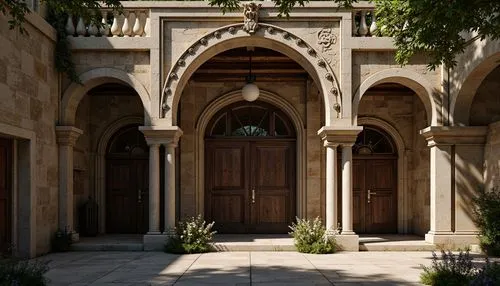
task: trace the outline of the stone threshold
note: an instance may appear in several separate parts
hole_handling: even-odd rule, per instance
[[[228,234],[214,236],[214,245],[215,251],[222,252],[255,251],[296,251],[293,240],[289,235],[263,234]],[[360,235],[359,240],[359,251],[431,251],[436,250],[436,246],[425,242],[424,238],[416,235]],[[102,235],[95,237],[81,237],[80,241],[71,245],[71,251],[144,251],[143,235]]]

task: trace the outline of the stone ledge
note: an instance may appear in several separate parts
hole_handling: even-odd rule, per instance
[[[439,234],[427,233],[425,236],[425,241],[432,244],[436,245],[436,249],[450,250],[454,250],[468,248],[472,245],[480,243],[479,242],[477,235],[473,235],[447,234]]]
[[[359,251],[359,236],[355,234],[353,235],[336,235],[335,237],[339,252],[340,251],[352,251],[356,252]]]
[[[145,234],[143,238],[143,245],[144,251],[163,251],[168,236],[163,234]]]
[[[471,126],[431,126],[424,129],[420,130],[420,134],[423,135],[428,142],[428,146],[431,147],[437,145],[476,145],[485,144],[486,140],[486,136],[488,131],[488,127],[484,126],[473,127]]]

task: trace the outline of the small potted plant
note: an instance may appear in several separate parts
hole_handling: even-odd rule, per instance
[[[54,234],[54,236],[52,240],[52,247],[53,251],[57,252],[61,252],[68,251],[72,242],[72,232],[65,228],[64,230],[58,229]]]

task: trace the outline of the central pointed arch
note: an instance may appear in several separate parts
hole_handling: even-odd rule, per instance
[[[159,108],[160,116],[173,125],[177,124],[178,105],[183,89],[195,71],[205,62],[217,54],[231,49],[249,46],[260,47],[277,51],[293,59],[307,71],[318,87],[323,98],[325,109],[325,124],[329,125],[337,118],[341,118],[341,96],[338,82],[332,69],[322,55],[304,40],[290,32],[274,25],[259,23],[260,29],[251,36],[242,29],[243,24],[234,24],[219,28],[205,35],[188,48],[173,65],[165,81]]]

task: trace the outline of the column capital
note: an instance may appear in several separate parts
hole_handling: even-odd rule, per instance
[[[363,126],[324,126],[316,132],[321,138],[324,142],[324,147],[335,147],[340,145],[345,146],[352,146],[356,141],[358,134],[363,130]]]
[[[74,146],[77,140],[82,133],[83,135],[83,131],[73,126],[56,126],[56,136],[58,145]]]
[[[168,126],[154,125],[152,126],[140,126],[139,129],[144,135],[148,145],[160,145],[171,146],[176,147],[179,139],[183,133],[181,129],[177,126]]]
[[[430,126],[426,128],[421,130],[420,129],[420,134],[425,137],[428,143],[428,146],[431,147],[439,145],[482,145],[486,143],[486,138],[488,131],[488,126]]]

